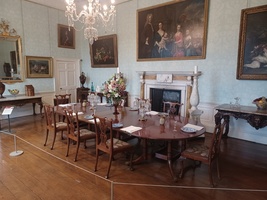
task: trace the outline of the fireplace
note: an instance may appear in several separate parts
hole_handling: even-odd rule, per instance
[[[151,109],[154,111],[163,112],[163,101],[177,102],[180,103],[181,101],[181,90],[162,89],[160,88],[150,88],[150,99],[152,100],[151,103]]]
[[[176,100],[183,104],[181,108],[181,116],[189,116],[189,111],[197,109],[197,106],[199,102],[199,99],[197,87],[197,82],[198,78],[202,73],[199,71],[160,71],[136,71],[139,75],[140,83],[140,98],[147,99],[152,99],[152,105],[156,101],[155,105],[163,102],[157,99],[155,100],[153,99],[154,97],[152,93],[158,92],[161,90],[153,90],[156,89],[160,89],[164,91],[179,91],[178,100]],[[154,109],[159,109],[160,105],[156,106],[158,107],[154,107]]]

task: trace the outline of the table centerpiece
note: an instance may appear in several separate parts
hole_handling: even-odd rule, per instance
[[[109,80],[104,83],[103,94],[107,99],[111,99],[114,107],[114,113],[112,114],[119,114],[118,109],[118,107],[120,104],[125,95],[126,90],[125,92],[126,87],[125,80],[123,77],[122,73],[118,73],[118,74],[113,75]]]

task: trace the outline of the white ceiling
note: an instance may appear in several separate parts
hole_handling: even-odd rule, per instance
[[[33,2],[39,4],[48,6],[54,8],[61,10],[65,10],[66,8],[66,4],[65,0],[24,0],[26,1]],[[76,4],[80,4],[85,5],[87,1],[85,0],[74,0]],[[128,1],[132,1],[130,0],[115,0],[116,4],[120,4]],[[106,0],[102,1],[103,2],[108,1]],[[101,0],[100,1],[101,3]]]

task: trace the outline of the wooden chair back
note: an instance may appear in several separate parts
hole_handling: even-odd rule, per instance
[[[183,105],[183,103],[176,102],[164,101],[163,102],[163,112],[169,113],[170,116],[174,116],[176,115],[180,117],[181,115],[181,108]]]
[[[201,144],[195,144],[188,147],[183,151],[181,153],[181,161],[182,169],[180,175],[180,179],[183,175],[184,171],[183,163],[185,159],[189,159],[191,160],[198,161],[201,163],[207,164],[209,167],[209,174],[210,184],[213,188],[214,185],[212,175],[212,166],[214,162],[215,161],[216,161],[217,167],[217,174],[219,179],[220,179],[219,160],[220,148],[221,140],[224,130],[225,126],[225,121],[221,124],[216,125],[210,139],[206,139],[210,137],[206,136],[205,141]]]
[[[65,115],[67,126],[67,140],[68,144],[67,147],[67,151],[66,156],[70,155],[69,154],[69,150],[71,141],[77,142],[76,143],[76,152],[74,161],[77,161],[77,159],[79,148],[81,142],[84,142],[84,148],[86,148],[86,141],[91,139],[95,139],[95,132],[89,130],[85,128],[81,128],[80,125],[78,116],[78,112],[73,112],[73,110],[71,109],[65,109]]]
[[[60,104],[66,104],[71,103],[71,94],[57,94],[59,95],[55,95],[54,104],[56,106]]]
[[[57,133],[57,132],[61,132],[61,138],[63,138],[63,131],[66,131],[67,129],[67,124],[65,122],[61,122],[56,120],[56,114],[54,108],[54,106],[48,105],[44,105],[44,110],[46,122],[46,129],[47,129],[45,141],[44,145],[45,147],[48,139],[48,136],[50,131],[53,132],[53,140],[51,148],[51,150],[53,149]]]
[[[109,154],[109,164],[107,173],[105,177],[105,178],[109,178],[109,174],[111,166],[112,161],[114,158],[113,156],[118,153],[125,152],[130,152],[131,154],[131,158],[129,167],[132,171],[132,162],[134,147],[129,143],[116,138],[113,135],[112,128],[112,124],[113,120],[105,117],[102,117],[94,116],[95,129],[96,135],[96,156],[95,171],[97,171],[98,160],[99,156],[99,152],[101,151],[105,153]]]

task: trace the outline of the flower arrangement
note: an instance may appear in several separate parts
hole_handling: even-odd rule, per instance
[[[114,103],[115,101],[117,102],[121,101],[125,95],[125,91],[126,87],[125,81],[121,73],[113,75],[108,81],[107,80],[104,84],[103,94],[108,98],[106,99],[112,99]]]

